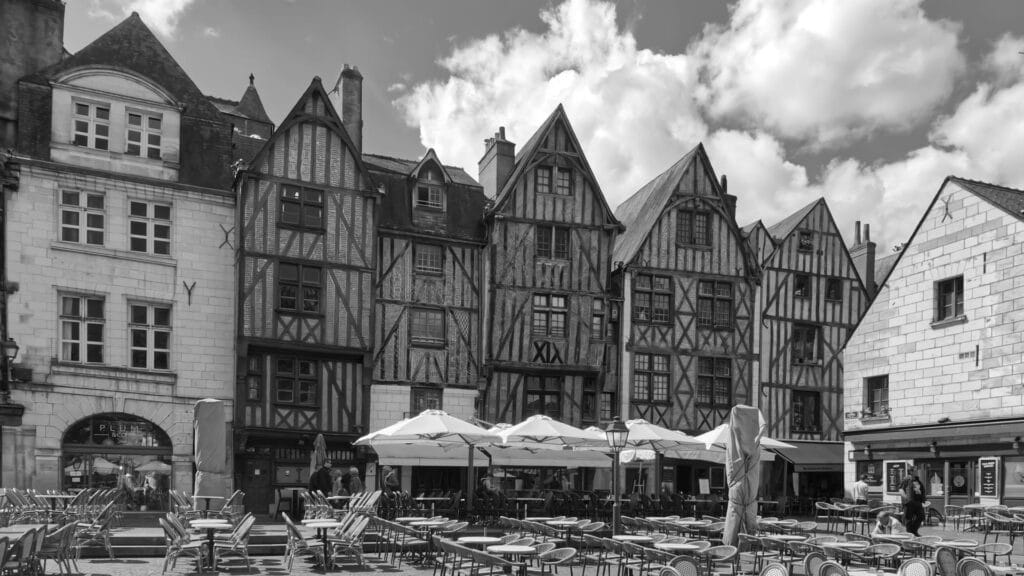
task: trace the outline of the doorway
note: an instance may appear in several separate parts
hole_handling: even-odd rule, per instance
[[[246,493],[244,501],[246,511],[256,514],[269,514],[274,499],[271,490],[270,462],[268,458],[244,459],[244,477],[242,486]]]

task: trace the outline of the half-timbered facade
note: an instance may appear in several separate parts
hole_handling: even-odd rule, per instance
[[[622,413],[631,418],[642,418],[667,427],[693,433],[705,432],[726,421],[732,405],[753,403],[755,307],[754,303],[758,274],[756,263],[735,221],[735,197],[728,195],[716,175],[701,144],[618,206],[616,214],[627,227],[615,246],[614,262],[622,299],[620,388],[623,396]],[[684,462],[676,468],[675,482],[681,491],[694,492],[697,478],[707,475],[708,465]],[[712,475],[712,488],[718,488]]]
[[[236,474],[242,487],[254,495],[245,500],[255,506],[266,506],[272,489],[307,483],[309,447],[316,433],[325,433],[329,457],[339,464],[354,458],[349,443],[361,434],[366,424],[364,405],[371,361],[375,247],[374,231],[379,200],[355,142],[336,112],[319,78],[315,79],[248,168],[237,175],[239,254],[238,303],[238,368],[235,421],[240,460],[236,464]],[[362,77],[346,77],[341,79],[360,83]]]
[[[378,229],[373,368],[368,429],[375,430],[391,424],[403,415],[416,414],[427,408],[441,408],[458,417],[472,418],[482,364],[482,325],[481,320],[485,199],[481,186],[460,168],[443,165],[432,149],[419,162],[365,153],[363,159],[383,192]]]
[[[820,486],[823,481],[840,489],[843,454],[841,439],[843,419],[842,392],[843,365],[842,350],[854,327],[866,309],[869,299],[855,265],[824,199],[817,199],[771,227],[766,227],[759,221],[746,228],[751,249],[757,255],[761,270],[761,282],[758,293],[759,347],[758,393],[755,400],[765,419],[769,436],[793,442],[800,449],[781,451],[782,456],[793,464],[793,471],[807,473],[800,475]],[[779,482],[790,476],[780,473]],[[814,478],[817,473],[831,475]]]
[[[563,108],[559,105],[516,156],[513,144],[504,138],[503,129],[488,141],[480,169],[482,187],[495,204],[487,211],[488,303],[486,377],[479,411],[482,418],[499,422],[518,422],[532,414],[543,413],[575,425],[590,425],[614,416],[616,386],[613,311],[609,281],[614,240],[621,227],[608,206]]]

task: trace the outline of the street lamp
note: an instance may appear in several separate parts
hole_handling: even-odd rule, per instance
[[[2,352],[2,359],[3,363],[0,378],[3,381],[0,384],[0,401],[4,404],[10,403],[10,389],[11,365],[17,356],[20,349],[15,340],[11,339],[0,341],[0,352]]]
[[[628,438],[629,430],[617,415],[606,428],[605,431],[607,442],[613,453],[613,461],[612,494],[613,498],[612,517],[612,535],[618,534],[620,525],[620,501],[619,478],[619,454],[626,445]]]

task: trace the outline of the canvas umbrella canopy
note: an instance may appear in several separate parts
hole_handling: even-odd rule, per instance
[[[724,423],[710,431],[696,436],[695,439],[701,442],[708,450],[714,446],[724,448],[730,440],[730,436],[729,423]],[[769,449],[782,448],[797,448],[793,445],[766,437],[760,437],[760,447]],[[762,416],[758,410],[758,425],[762,427],[766,428],[766,424]]]
[[[322,433],[318,433],[313,442],[313,449],[311,455],[311,459],[310,476],[319,469],[327,459],[327,451],[325,438]]]
[[[722,537],[722,544],[737,546],[739,533],[753,533],[757,528],[757,496],[760,473],[759,447],[766,427],[758,409],[749,406],[739,405],[732,408],[729,420],[729,437],[725,444],[726,454],[725,468],[729,494],[728,505]]]
[[[501,442],[500,436],[480,427],[450,415],[442,410],[428,409],[413,417],[359,438],[354,444],[372,446],[377,443],[388,444],[418,444],[455,447],[462,445],[467,447],[467,493],[466,500],[468,509],[472,511],[474,486],[473,475],[475,469],[473,463],[475,445]]]
[[[152,460],[141,465],[134,469],[137,472],[155,472],[161,474],[169,474],[172,468],[171,465],[165,463],[158,460]]]
[[[663,453],[668,450],[702,447],[702,445],[698,440],[681,432],[668,429],[651,423],[643,419],[634,419],[626,422],[626,426],[629,430],[627,446],[631,448],[642,449],[647,449]]]
[[[598,439],[592,433],[562,422],[545,415],[534,415],[515,425],[506,427],[497,432],[505,446],[562,449],[566,447],[593,447],[608,446],[603,437]]]

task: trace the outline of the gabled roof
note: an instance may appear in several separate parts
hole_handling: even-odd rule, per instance
[[[767,231],[767,229],[761,220],[757,220],[745,226],[741,227],[741,232],[746,236],[748,236],[759,226],[763,228]]]
[[[262,122],[271,123],[271,120],[267,114],[257,90],[254,85],[254,77],[251,73],[249,78],[250,82],[245,91],[235,110],[236,113],[251,119]]]
[[[185,106],[183,114],[221,123],[218,110],[202,93],[186,73],[141,19],[137,12],[133,12],[129,17],[76,53],[56,64],[25,79],[55,79],[76,68],[99,67],[115,68],[139,75],[153,82],[169,92],[181,104]]]
[[[877,287],[882,286],[893,269],[899,257],[899,253],[897,252],[875,260],[874,280]]]
[[[634,257],[655,224],[661,216],[664,207],[675,191],[677,184],[689,166],[699,154],[704,154],[703,146],[698,144],[668,169],[643,186],[634,194],[617,207],[615,215],[626,228],[617,238],[613,254],[613,262],[627,263]]]
[[[377,154],[363,153],[363,159],[366,164],[376,170],[385,171],[408,176],[412,174],[427,157],[420,160],[403,159]],[[480,184],[460,167],[445,165],[438,161],[438,163],[451,179],[452,182],[463,185],[480,187]],[[428,153],[434,152],[431,148]],[[435,153],[434,158],[437,158]]]
[[[979,181],[953,176],[949,176],[946,181],[951,181],[968,191],[1011,214],[1019,219],[1024,220],[1024,191]]]
[[[545,136],[559,120],[564,122],[567,134],[573,147],[578,151],[580,161],[592,183],[593,189],[611,224],[621,226],[609,206],[583,151],[582,147],[569,120],[562,104],[558,104],[556,108],[535,132],[519,151],[516,155],[514,168],[496,197],[493,207],[489,212],[496,212],[501,208],[513,191],[519,179],[526,170],[530,160],[537,151]]]
[[[824,198],[820,198],[813,201],[776,224],[767,229],[769,234],[776,242],[780,242],[789,236],[818,204],[824,202]]]

